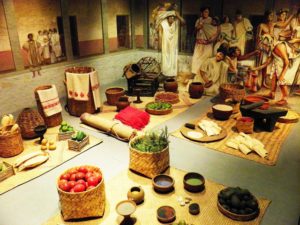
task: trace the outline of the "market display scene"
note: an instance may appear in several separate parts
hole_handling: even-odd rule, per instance
[[[295,0],[250,1],[216,0],[178,0],[174,1],[150,0],[73,1],[67,0],[0,0],[0,205],[0,225],[135,225],[242,225],[285,225],[300,224],[300,143],[299,139],[300,93],[300,2]]]

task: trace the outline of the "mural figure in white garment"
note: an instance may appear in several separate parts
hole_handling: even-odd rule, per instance
[[[168,77],[173,77],[177,75],[177,67],[178,49],[179,23],[184,24],[185,22],[184,20],[175,9],[176,8],[173,4],[173,10],[169,11],[161,12],[159,16],[161,20],[158,28],[159,30],[159,46],[161,49],[162,56],[161,65],[161,70],[162,74]]]

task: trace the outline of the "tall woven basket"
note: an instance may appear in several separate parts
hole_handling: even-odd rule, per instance
[[[21,136],[21,130],[18,128],[16,131],[12,132],[7,132],[6,134],[0,135],[0,157],[5,157],[3,158],[11,157],[15,156],[19,154],[24,150],[22,137]]]
[[[22,137],[26,139],[30,139],[38,137],[36,133],[34,132],[34,128],[40,125],[45,125],[44,119],[42,117],[37,110],[36,110],[29,108],[25,108],[19,115],[17,121],[17,123],[21,129],[21,133]]]
[[[69,113],[69,114],[74,116],[79,117],[84,113],[86,112],[92,114],[93,114],[96,112],[92,90],[91,86],[90,84],[88,96],[88,101],[79,101],[74,99],[68,98],[67,101],[67,110]],[[91,67],[72,67],[67,69],[66,69],[65,73],[66,72],[77,74],[85,73],[89,73],[93,71],[95,71],[95,69]],[[66,89],[67,91],[67,87],[66,85]]]
[[[169,146],[166,147],[166,148],[159,152],[155,153],[142,152],[134,148],[131,145],[136,139],[141,137],[136,137],[131,140],[129,144],[130,152],[130,161],[129,168],[134,171],[138,173],[142,174],[150,178],[152,178],[166,170],[169,166]]]
[[[102,180],[95,188],[83,192],[71,193],[63,191],[57,186],[58,191],[61,210],[62,215],[64,220],[77,219],[87,218],[92,217],[101,217],[104,215],[105,207],[105,187],[103,177]],[[96,167],[90,166],[85,166],[88,168],[101,173],[100,169]],[[69,169],[64,172],[66,173],[74,168]],[[57,182],[60,179],[58,178]],[[74,167],[77,168],[79,167]]]
[[[48,128],[49,127],[54,127],[60,125],[60,124],[62,121],[62,116],[61,112],[58,113],[48,117],[45,114],[39,98],[38,92],[36,91],[41,90],[46,90],[52,88],[52,86],[50,85],[43,85],[45,86],[40,86],[36,88],[34,92],[38,110],[41,115],[43,118]]]
[[[224,100],[229,99],[231,99],[235,101],[239,102],[244,98],[245,94],[246,94],[245,89],[242,85],[229,83],[224,83],[220,85],[219,89],[219,93],[220,97]]]

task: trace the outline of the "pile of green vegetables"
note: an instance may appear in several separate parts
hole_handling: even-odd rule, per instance
[[[258,203],[256,199],[247,189],[243,189],[239,187],[230,187],[223,189],[218,195],[218,200],[221,205],[227,210],[231,212],[236,214],[245,215],[255,213],[257,213],[259,209],[258,208]]]
[[[173,106],[169,103],[165,102],[153,102],[148,104],[147,103],[147,108],[153,110],[164,110],[169,109]]]
[[[154,131],[150,131],[145,133],[145,135],[141,137],[136,139],[135,141],[131,143],[131,147],[132,147],[142,152],[148,152],[152,153],[159,152],[166,148],[167,147],[169,142],[168,139],[169,137],[167,127],[164,127],[166,128],[160,130]]]
[[[72,135],[72,140],[80,142],[81,141],[86,137],[86,134],[84,132],[80,131],[79,130],[76,134]]]
[[[66,121],[62,121],[59,129],[60,132],[70,132],[74,131],[74,128],[67,123]]]

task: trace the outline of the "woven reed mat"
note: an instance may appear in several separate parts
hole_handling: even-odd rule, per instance
[[[195,99],[189,98],[189,94],[187,92],[183,92],[179,94],[179,98],[180,102],[173,105],[173,110],[170,114],[164,115],[151,115],[150,113],[150,120],[149,124],[142,130],[147,130],[159,125],[160,124],[167,121],[181,113],[187,110],[188,108],[201,100],[206,98],[206,96],[201,96],[203,97],[199,99]],[[106,103],[103,106],[101,113],[97,114],[97,116],[108,119],[112,120],[117,113],[116,110],[116,106],[111,106]],[[143,102],[139,104],[134,103],[132,102],[136,100],[136,97],[132,96],[134,97],[129,97],[129,101],[131,102],[131,106],[139,109],[144,110],[147,103],[155,101],[154,97],[140,97]],[[81,124],[82,127],[88,128],[88,126]]]
[[[269,200],[258,198],[260,210],[260,214],[255,220],[247,222],[242,222],[234,221],[226,217],[218,211],[217,204],[217,195],[224,187],[223,185],[207,180],[205,184],[206,188],[202,193],[191,193],[184,190],[182,179],[187,172],[173,168],[170,168],[166,173],[170,174],[175,180],[175,191],[167,194],[158,194],[153,190],[151,180],[135,174],[128,170],[122,172],[107,183],[105,187],[107,200],[106,205],[106,210],[103,218],[68,222],[63,221],[60,212],[59,212],[43,224],[46,225],[72,225],[76,224],[85,225],[96,225],[100,224],[107,225],[121,225],[123,218],[116,213],[115,208],[117,203],[127,198],[127,191],[133,186],[141,186],[145,192],[145,201],[140,205],[138,205],[136,210],[132,217],[137,219],[135,225],[156,225],[161,224],[156,217],[156,211],[160,206],[169,205],[173,207],[176,211],[176,223],[183,219],[189,224],[200,225],[198,224],[213,225],[240,225],[241,223],[244,225],[259,225],[262,219],[270,202]],[[199,204],[201,213],[198,215],[190,215],[188,211],[188,205],[181,206],[177,200],[179,196],[185,197],[189,197],[193,200],[191,201]]]
[[[228,121],[220,121],[213,119],[211,112],[208,113],[201,116],[197,119],[189,122],[194,123],[204,119],[212,120],[227,130],[227,137],[220,141],[208,143],[193,142],[204,146],[210,149],[216,150],[225,153],[243,158],[250,160],[267,165],[274,166],[276,163],[280,153],[281,146],[287,137],[291,130],[293,124],[276,123],[275,129],[271,132],[262,131],[260,132],[255,132],[249,135],[261,141],[265,145],[265,149],[267,150],[269,154],[268,159],[262,158],[254,152],[252,152],[246,155],[239,151],[226,146],[226,141],[231,138],[239,134],[235,128],[236,120],[231,117]],[[177,131],[173,132],[172,135],[183,139],[189,140],[182,135],[178,129]]]
[[[59,126],[55,127],[49,128],[44,136],[44,137],[50,141],[56,141],[57,150],[48,151],[50,155],[48,161],[34,168],[18,172],[19,171],[15,170],[15,175],[8,178],[0,183],[0,195],[24,183],[41,175],[78,155],[94,146],[99,144],[103,141],[92,136],[89,136],[90,143],[87,145],[79,152],[68,150],[68,145],[67,140],[63,141],[57,141],[57,137]],[[24,140],[24,151],[20,154],[16,156],[9,158],[0,158],[0,160],[7,162],[12,165],[13,165],[16,159],[23,156],[36,151],[40,151],[40,146],[37,142],[39,139],[28,140]]]

